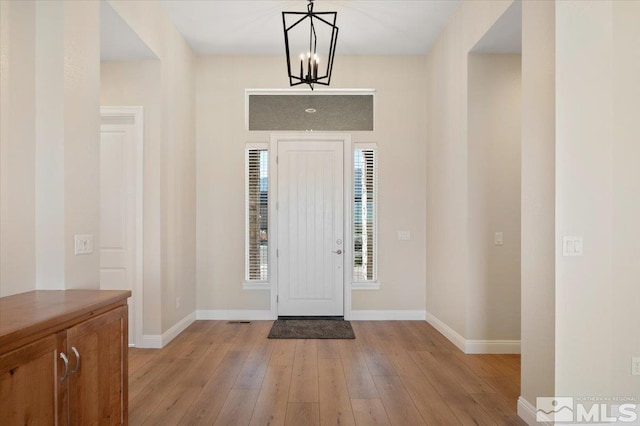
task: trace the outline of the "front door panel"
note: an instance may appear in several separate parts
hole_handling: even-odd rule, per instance
[[[278,146],[278,292],[279,296],[278,311],[279,316],[340,316],[344,314],[343,297],[343,264],[344,260],[343,225],[343,141],[279,141]]]

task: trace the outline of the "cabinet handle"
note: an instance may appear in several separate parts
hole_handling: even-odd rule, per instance
[[[80,355],[76,348],[74,347],[71,348],[71,349],[74,354],[76,358],[76,363],[75,368],[71,371],[70,375],[75,375],[80,367]]]
[[[60,380],[62,383],[66,378],[68,373],[69,365],[67,356],[62,352],[61,352],[59,356],[63,360],[64,364],[64,372]]]

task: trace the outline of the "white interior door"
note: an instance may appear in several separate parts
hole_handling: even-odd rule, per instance
[[[343,214],[343,141],[278,141],[277,207],[278,223],[278,316],[344,316],[343,267],[344,259]]]
[[[136,337],[134,302],[133,298],[137,296],[134,291],[135,270],[136,200],[136,131],[134,123],[125,123],[121,124],[101,124],[100,161],[100,288],[132,290],[132,296],[129,300],[129,344],[134,344]]]

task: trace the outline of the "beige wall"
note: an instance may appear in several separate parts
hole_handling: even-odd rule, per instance
[[[640,169],[640,119],[640,55],[638,49],[640,42],[640,2],[614,2],[613,7],[613,137],[613,224],[612,228],[613,272],[611,289],[613,301],[611,309],[612,319],[612,370],[611,375],[615,394],[634,395],[640,400],[640,377],[629,375],[630,358],[640,356],[640,284],[640,263],[637,258],[640,253]]]
[[[556,344],[556,394],[564,395],[640,395],[640,379],[630,375],[631,356],[640,354],[640,339],[638,334],[640,290],[638,259],[640,180],[637,164],[640,152],[638,147],[640,106],[638,95],[640,88],[638,54],[640,8],[636,2],[556,2],[556,133],[557,137],[556,178],[557,199]],[[562,236],[577,235],[584,237],[584,257],[562,257]]]
[[[521,395],[528,402],[535,405],[536,397],[554,395],[555,359],[555,167],[555,4],[551,2],[523,2],[522,30],[522,218],[521,291],[522,295],[521,348]]]
[[[426,301],[427,311],[465,338],[467,337],[467,308],[470,277],[468,245],[469,241],[468,216],[473,213],[468,207],[468,174],[467,85],[468,53],[507,8],[511,1],[470,1],[460,5],[428,55],[427,89],[428,126],[426,159],[427,179],[427,195],[426,228],[428,237],[426,257],[427,269],[427,288]]]
[[[35,289],[35,127],[35,2],[0,2],[0,147],[0,297]]]
[[[421,57],[341,57],[336,59],[332,88],[376,88],[376,130],[372,132],[357,132],[353,134],[353,142],[377,142],[379,151],[379,271],[380,291],[353,291],[353,310],[424,310],[425,290],[425,201],[426,109],[425,59]],[[285,68],[281,57],[223,57],[198,57],[197,65],[198,215],[198,310],[269,309],[269,294],[265,291],[245,291],[241,288],[244,277],[244,148],[246,142],[269,141],[269,132],[247,132],[244,123],[244,91],[248,88],[287,88]],[[411,241],[397,241],[398,230],[411,231]]]
[[[65,256],[66,288],[99,288],[99,250],[89,255],[74,256],[74,234],[94,234],[94,247],[99,247],[99,195],[100,145],[99,122],[100,72],[99,60],[100,56],[100,8],[98,2],[82,2],[68,1],[64,3],[63,26],[64,48],[64,165]]]
[[[57,289],[65,287],[66,252],[65,245],[65,106],[63,101],[65,88],[60,82],[64,81],[64,30],[61,24],[64,20],[64,8],[62,2],[36,2],[36,95],[35,104],[37,120],[35,124],[36,138],[36,207],[36,222],[37,226],[36,239],[36,287],[40,289]]]
[[[95,246],[99,245],[99,209],[98,205],[99,169],[99,141],[98,120],[99,96],[99,4],[95,2],[50,2],[2,2],[3,27],[2,154],[2,245],[0,294],[5,295],[37,288],[98,288],[98,253],[80,256],[73,255],[74,234],[93,234]],[[46,161],[54,157],[59,161]]]
[[[195,159],[194,58],[191,50],[158,3],[145,1],[108,1],[111,6],[157,56],[160,62],[161,85],[155,89],[160,92],[161,100],[162,128],[159,164],[160,172],[160,267],[155,271],[161,283],[161,331],[165,332],[179,321],[195,311],[196,293],[195,263],[196,259],[195,245],[196,227]],[[180,298],[180,308],[176,307],[176,300]]]
[[[146,61],[101,62],[101,106],[142,106],[144,110],[144,198],[143,202],[144,224],[143,235],[144,233],[143,309],[144,313],[143,320],[144,325],[143,334],[148,335],[161,334],[161,317],[162,313],[161,292],[160,208],[161,192],[160,178],[162,122],[162,108],[161,95],[157,88],[161,86],[160,64],[159,60],[144,60]]]
[[[520,340],[520,229],[521,79],[521,56],[513,54],[470,54],[468,60],[468,186],[469,275],[467,326],[467,339],[486,340]],[[494,232],[503,232],[503,246],[494,245]]]

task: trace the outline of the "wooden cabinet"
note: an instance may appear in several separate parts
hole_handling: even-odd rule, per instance
[[[65,350],[65,332],[50,335],[7,354],[0,356],[0,418],[9,425],[18,424],[40,424],[45,425],[66,423],[66,416],[67,412],[64,406],[64,396],[58,378],[61,371],[60,365],[57,361],[59,354]]]
[[[126,357],[127,347],[127,306],[122,307],[80,324],[67,330],[67,349],[75,361],[70,361],[69,384],[69,412],[76,414],[70,418],[70,423],[82,425],[91,424],[97,419],[99,424],[125,424],[125,407],[127,399],[127,386],[123,383],[127,381]]]
[[[65,291],[36,291],[0,299],[0,420],[3,425],[78,425],[101,424],[112,425],[127,424],[127,352],[128,340],[126,299],[131,295],[129,291],[113,291],[69,290]]]

